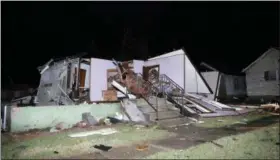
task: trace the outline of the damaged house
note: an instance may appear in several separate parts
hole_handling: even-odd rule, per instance
[[[91,115],[96,118],[97,123],[100,119],[109,116],[117,117],[121,121],[146,122],[157,121],[164,124],[171,119],[177,119],[180,123],[184,123],[190,117],[211,117],[218,116],[237,115],[247,112],[248,109],[234,108],[206,98],[201,94],[213,94],[212,90],[193,64],[183,49],[180,49],[175,51],[145,60],[134,60],[119,62],[115,60],[108,60],[96,58],[85,58],[83,54],[61,59],[52,59],[43,66],[37,67],[41,75],[40,84],[37,91],[36,106],[54,106],[52,107],[38,107],[16,108],[6,107],[18,115],[11,118],[11,130],[16,131],[34,127],[47,127],[55,121],[59,124],[60,121],[67,122],[71,126],[81,121],[80,116],[85,118],[85,114],[92,118]],[[38,111],[46,110],[46,116],[51,116],[47,120],[42,116],[31,116],[26,119],[26,114],[30,114],[31,109],[34,115],[38,115]],[[96,102],[96,104],[73,106],[84,102],[89,103]],[[58,111],[62,113],[65,111],[72,114],[62,116]],[[119,103],[99,104],[101,102],[117,102]],[[68,106],[66,107],[57,108],[62,105]],[[4,110],[4,114],[9,113]],[[4,122],[8,122],[6,117]]]
[[[201,65],[209,70],[201,73],[213,91],[213,94],[206,94],[205,96],[210,99],[212,100],[225,101],[233,101],[244,100],[246,97],[246,85],[245,76],[243,75],[232,75],[226,74],[221,72],[209,65],[203,62],[202,61]]]
[[[158,104],[157,100],[152,102],[151,99],[162,97],[175,105],[179,109],[181,114],[186,115],[216,116],[219,115],[234,115],[238,114],[235,110],[230,107],[214,101],[210,100],[200,95],[213,94],[213,91],[204,78],[191,61],[183,49],[179,49],[169,53],[145,60],[133,60],[122,62],[118,62],[114,60],[108,60],[96,58],[92,58],[88,59],[81,56],[70,57],[60,60],[51,60],[44,65],[38,68],[41,74],[41,80],[38,88],[37,99],[39,106],[60,105],[70,105],[79,104],[84,102],[117,101],[124,98],[134,99],[137,98],[143,98],[150,106],[154,111],[158,112]],[[128,100],[121,104],[132,104]],[[129,111],[135,113],[137,107],[133,107],[136,109]]]
[[[280,52],[279,48],[270,48],[264,53],[249,65],[241,71],[246,74],[247,94],[249,98],[249,99],[260,102],[260,100],[265,100],[269,101],[276,98],[279,100],[280,92],[280,81],[279,70],[280,66],[279,62],[280,58]]]

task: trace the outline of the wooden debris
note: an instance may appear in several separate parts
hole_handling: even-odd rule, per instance
[[[268,103],[270,104],[265,104],[261,105],[261,108],[264,110],[269,112],[280,113],[280,108],[279,104],[273,103]]]
[[[140,151],[144,151],[148,149],[148,144],[146,143],[142,144],[136,146],[136,150]]]

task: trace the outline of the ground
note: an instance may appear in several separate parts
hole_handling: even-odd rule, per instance
[[[98,127],[83,129],[74,129],[68,130],[58,133],[50,133],[45,131],[17,134],[2,134],[2,159],[9,159],[53,158],[94,159],[129,159],[133,158],[162,159],[178,159],[211,158],[223,159],[227,158],[234,159],[260,158],[265,159],[269,158],[274,159],[278,158],[279,152],[279,116],[271,115],[264,113],[255,112],[246,115],[231,117],[208,118],[200,119],[201,123],[191,124],[169,127],[152,126],[148,127],[143,127],[127,124],[112,125],[107,127],[115,128],[118,132],[110,135],[94,135],[81,138],[72,138],[68,136],[70,133],[79,132],[86,130],[97,130],[105,127]],[[102,144],[108,146],[113,147],[107,152],[96,149],[92,146]]]

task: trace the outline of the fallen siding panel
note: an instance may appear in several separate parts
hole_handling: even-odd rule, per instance
[[[135,103],[128,99],[123,99],[122,104],[126,112],[129,116],[129,119],[134,122],[145,122],[146,120],[144,115],[139,109],[136,105],[136,101]]]

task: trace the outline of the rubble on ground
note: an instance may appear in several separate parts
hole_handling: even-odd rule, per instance
[[[100,135],[108,135],[119,132],[115,129],[113,128],[104,128],[106,129],[102,129],[91,131],[82,132],[70,134],[68,136],[73,138],[78,137],[84,137],[92,135],[97,135],[95,134]]]

